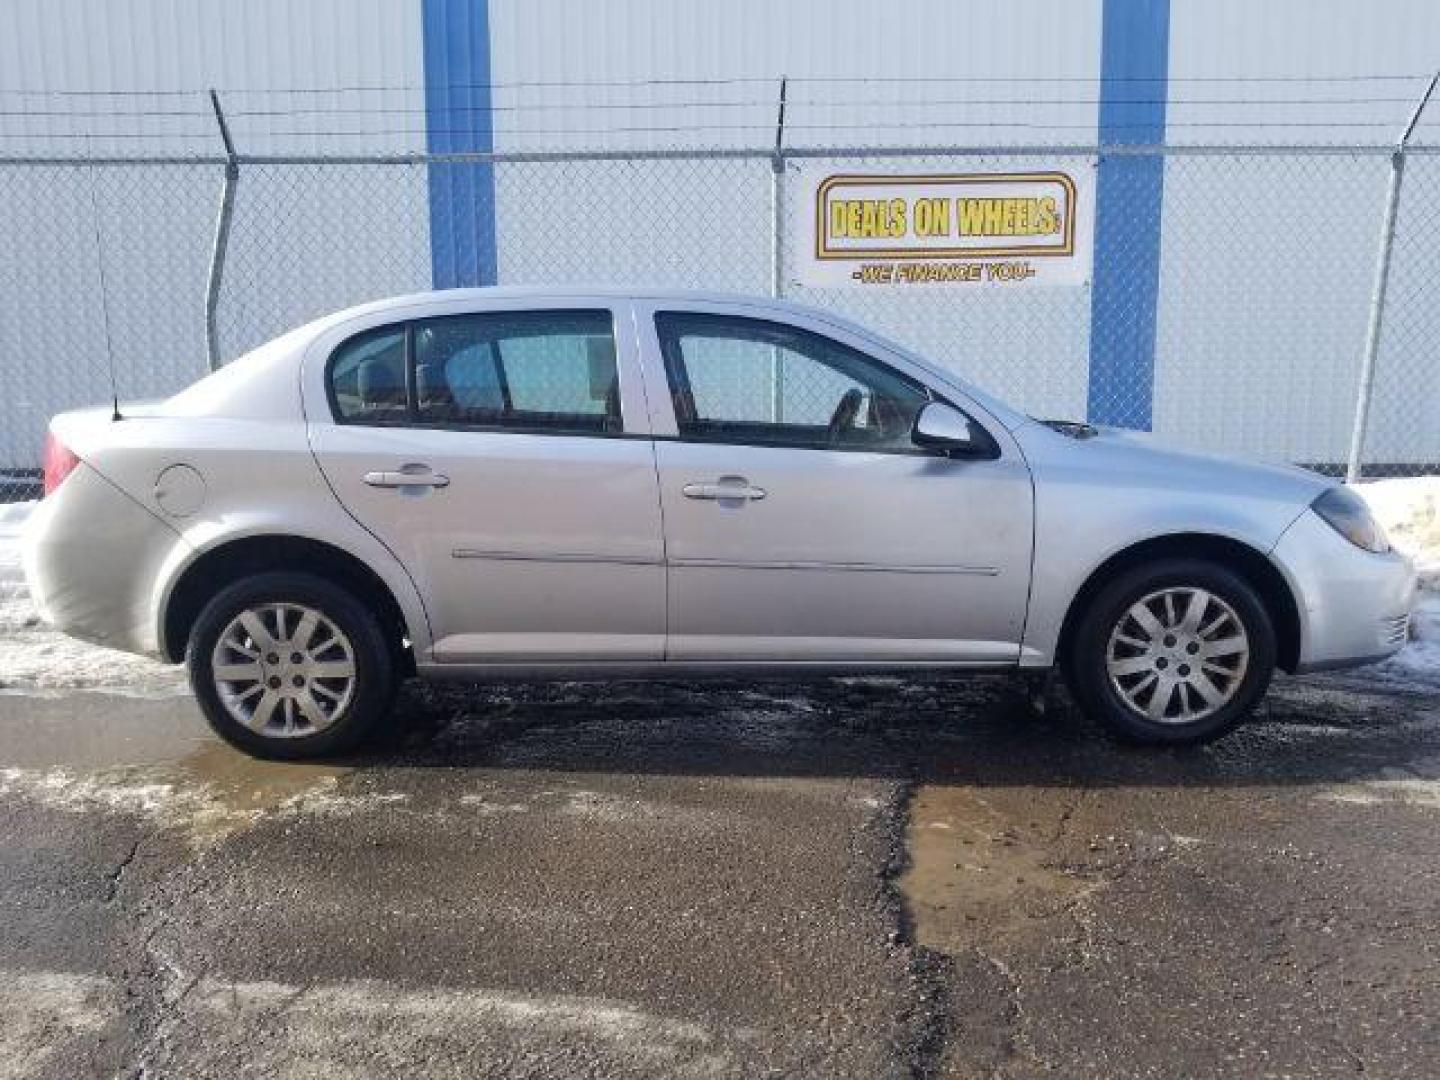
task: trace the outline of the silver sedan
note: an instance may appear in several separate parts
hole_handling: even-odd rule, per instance
[[[1230,462],[1168,448],[1141,434],[1029,418],[898,346],[832,314],[766,300],[676,293],[490,290],[405,296],[341,312],[284,335],[158,405],[66,413],[53,419],[46,454],[46,493],[26,537],[26,574],[45,618],[84,639],[187,664],[199,703],[219,734],[249,752],[278,758],[328,754],[353,746],[383,724],[398,681],[406,676],[534,679],[975,669],[1060,670],[1082,710],[1122,738],[1161,743],[1197,742],[1224,734],[1252,711],[1277,667],[1294,672],[1367,663],[1404,644],[1416,577],[1350,490],[1309,471]]]

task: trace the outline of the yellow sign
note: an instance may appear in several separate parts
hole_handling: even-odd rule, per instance
[[[811,173],[808,177],[807,223],[799,283],[812,285],[999,284],[1037,283],[1082,284],[1088,279],[1093,211],[1093,168],[1087,167],[1078,175],[1066,171],[901,175]]]

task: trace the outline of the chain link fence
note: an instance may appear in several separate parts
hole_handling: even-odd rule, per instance
[[[1092,320],[1092,286],[1002,288],[920,287],[820,289],[799,284],[790,221],[802,163],[848,172],[938,173],[1093,168],[1101,148],[1056,147],[1019,150],[615,152],[477,156],[469,159],[248,157],[234,160],[233,205],[213,302],[207,305],[226,159],[0,160],[0,500],[34,495],[45,421],[62,409],[170,394],[207,372],[207,325],[226,362],[291,327],[352,303],[431,287],[430,186],[434,168],[490,168],[495,192],[496,276],[500,285],[593,283],[698,288],[785,297],[843,313],[879,330],[1037,416],[1085,418],[1091,358],[1112,343],[1091,336],[1152,331],[1126,321],[1154,319],[1153,429],[1182,445],[1339,471],[1349,458],[1363,385],[1370,386],[1358,456],[1364,476],[1440,472],[1440,282],[1432,258],[1440,246],[1440,156],[1420,147],[1405,153],[1376,348],[1367,369],[1367,341],[1395,159],[1389,147],[1126,148],[1109,173],[1122,203],[1153,197],[1146,172],[1160,156],[1164,187],[1157,297],[1151,311],[1143,267],[1154,251],[1106,250],[1121,291],[1121,320]]]

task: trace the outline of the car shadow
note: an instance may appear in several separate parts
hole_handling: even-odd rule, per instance
[[[1319,678],[1279,680],[1254,720],[1213,745],[1191,748],[1133,747],[1114,742],[1085,722],[1060,691],[1044,716],[1028,710],[1008,678],[860,678],[813,682],[561,683],[552,685],[411,683],[396,702],[396,731],[386,745],[349,763],[363,767],[483,768],[730,777],[864,777],[975,785],[1085,786],[1150,785],[1186,786],[1297,785],[1384,777],[1415,762],[1440,762],[1440,711],[1431,695],[1375,692]]]

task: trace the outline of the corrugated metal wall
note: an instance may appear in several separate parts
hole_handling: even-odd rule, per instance
[[[768,145],[773,136],[779,76],[795,79],[787,123],[789,145],[880,145],[953,140],[966,122],[987,125],[970,129],[966,140],[1039,141],[1064,133],[1070,141],[1093,139],[1096,114],[1094,86],[1070,87],[1082,104],[1049,106],[1039,118],[1046,130],[1009,128],[996,120],[1019,120],[1025,110],[992,104],[958,105],[960,97],[1024,99],[1036,90],[1028,81],[1061,74],[1082,79],[1099,75],[1100,0],[983,0],[962,4],[933,0],[886,6],[855,0],[779,3],[768,0],[733,0],[729,2],[622,0],[601,4],[564,0],[544,4],[492,0],[491,17],[496,103],[522,110],[497,121],[496,145],[508,149],[593,144],[593,137],[573,132],[597,126],[594,106],[604,106],[609,127],[640,126],[668,129],[652,133],[609,131],[606,145]],[[974,95],[955,83],[920,81],[1010,79]]]
[[[791,78],[786,145],[979,145],[1091,143],[1097,139],[1102,3],[1058,0],[969,3],[924,2],[884,10],[864,2],[774,4],[765,0],[535,4],[494,0],[491,15],[498,115],[497,148],[688,145],[765,146],[773,136],[779,75]],[[1342,461],[1350,432],[1388,164],[1382,156],[1314,160],[1285,158],[1178,158],[1166,164],[1155,338],[1154,427],[1181,442],[1291,460]],[[1349,0],[1171,0],[1169,84],[1111,87],[1123,99],[1166,95],[1169,143],[1371,143],[1395,138],[1440,55],[1440,5],[1420,0],[1357,5]],[[579,186],[547,188],[544,169],[500,169],[498,180],[502,281],[612,276],[766,291],[765,251],[737,237],[736,221],[763,229],[765,166],[730,167],[718,183],[690,164],[646,173],[614,166],[595,168]],[[1088,289],[1062,288],[1025,296],[940,291],[923,298],[788,288],[791,296],[844,309],[1036,411],[1084,416],[1091,327]],[[1410,315],[1409,344],[1387,345],[1376,408],[1414,388],[1440,401],[1440,366],[1418,363],[1414,340],[1440,341],[1440,312]],[[1403,430],[1376,434],[1375,455],[1389,461],[1433,453],[1412,416]],[[680,262],[645,240],[656,214],[693,233],[694,260]],[[871,161],[879,168],[1035,167],[1033,159]],[[1439,106],[1418,133],[1422,140],[1440,124]],[[596,220],[605,220],[603,255],[595,251]]]
[[[0,42],[0,84],[6,104],[0,127],[4,152],[46,154],[216,153],[221,150],[202,95],[210,87],[221,89],[239,146],[250,153],[423,149],[424,73],[418,0],[247,0],[243,4],[218,0],[7,0]],[[173,115],[140,117],[129,114],[162,110]],[[46,113],[26,119],[14,113],[38,109]],[[335,114],[337,106],[356,111]]]
[[[597,105],[618,121],[673,129],[646,136],[615,132],[614,143],[737,145],[769,133],[774,121],[773,84],[784,73],[798,80],[855,80],[812,85],[793,101],[790,128],[796,145],[834,142],[833,123],[867,144],[893,142],[908,125],[986,124],[999,141],[1093,138],[1095,87],[1074,83],[1047,93],[1047,79],[1099,77],[1101,0],[921,0],[890,10],[862,0],[734,0],[720,5],[706,0],[549,0],[489,0],[497,149],[593,144],[605,125]],[[7,153],[76,150],[58,113],[125,112],[123,100],[24,100],[23,92],[157,92],[151,107],[173,92],[219,87],[231,99],[238,139],[252,153],[424,148],[421,0],[248,0],[126,0],[8,0],[0,41],[0,88],[7,92],[0,130]],[[1232,84],[1226,80],[1285,77],[1305,80],[1431,70],[1440,60],[1440,5],[1418,0],[1356,4],[1349,0],[1172,0],[1170,140],[1295,141],[1305,123],[1305,141],[1345,141],[1376,120],[1399,127],[1407,113],[1404,88],[1390,88],[1392,100],[1353,101],[1320,109],[1294,103],[1295,84]],[[107,138],[85,140],[93,153],[215,151],[213,128],[177,115],[138,132],[116,119]],[[919,79],[1014,80],[985,86],[977,104],[935,100],[968,96]],[[1195,78],[1209,85],[1204,104],[1181,104]],[[46,116],[18,117],[27,105],[46,110]],[[1324,93],[1343,100],[1358,95],[1333,87]],[[1318,94],[1314,81],[1304,83],[1304,97]]]
[[[1098,111],[1103,0],[923,0],[889,8],[858,0],[610,0],[489,0],[490,70],[496,150],[768,145],[773,137],[779,77],[791,78],[786,145],[945,146],[1094,141]],[[0,36],[0,154],[217,153],[220,144],[202,91],[218,87],[242,152],[420,151],[426,144],[425,8],[422,0],[194,0],[11,0]],[[1381,157],[1318,166],[1294,159],[1167,163],[1155,356],[1155,428],[1185,441],[1275,456],[1334,460],[1344,452],[1386,169]],[[1,274],[8,308],[30,318],[0,320],[0,395],[23,404],[26,430],[8,432],[6,457],[34,443],[46,413],[74,403],[76,389],[36,378],[37,353],[101,373],[105,350],[97,264],[86,245],[98,230],[110,265],[112,340],[124,394],[161,393],[200,372],[204,268],[220,170],[197,166],[162,177],[110,171],[5,173],[0,238],[23,258]],[[1343,0],[1171,0],[1168,111],[1170,142],[1380,141],[1399,129],[1417,84],[1347,80],[1351,77],[1422,73],[1440,60],[1440,5],[1418,0],[1359,5]],[[756,163],[497,167],[494,178],[499,281],[608,280],[769,290],[768,165]],[[424,169],[246,170],[231,255],[227,352],[341,302],[429,284],[431,194]],[[879,304],[852,291],[797,294],[847,310],[1038,411],[1083,414],[1091,327],[1089,289],[1077,286],[1034,299],[949,292]],[[1440,341],[1440,304],[1426,302],[1426,243],[1397,247],[1399,284],[1418,299],[1403,341],[1386,342],[1376,406],[1397,414],[1440,395],[1435,364],[1416,366],[1414,341]],[[1401,228],[1423,237],[1428,215],[1410,209]],[[948,158],[931,164],[995,165],[1014,159]],[[1316,215],[1343,206],[1316,244]],[[1285,260],[1237,260],[1247,245]],[[1419,371],[1414,379],[1385,378],[1386,366]],[[1222,229],[1231,242],[1201,242]],[[1419,134],[1435,133],[1437,110]]]
[[[424,149],[424,79],[418,6],[410,0],[246,0],[126,0],[10,0],[0,41],[0,154],[69,156],[212,155],[223,152],[205,90],[219,87],[237,144],[246,153],[402,151]],[[9,168],[0,173],[0,232],[8,265],[0,268],[5,316],[0,318],[0,397],[9,404],[0,436],[0,466],[33,464],[47,417],[58,410],[108,397],[110,350],[122,396],[169,394],[205,372],[204,301],[207,264],[220,190],[220,168]],[[239,191],[230,255],[232,281],[263,272],[267,286],[256,294],[226,290],[224,303],[246,308],[247,323],[281,329],[361,296],[428,286],[429,244],[424,172],[418,169],[379,180],[249,169]],[[110,310],[101,309],[99,280],[105,273]],[[229,335],[230,353],[257,342]],[[319,273],[313,253],[329,248]],[[97,233],[104,253],[103,267],[94,252]]]
[[[1156,429],[1196,444],[1247,450],[1295,449],[1305,460],[1338,461],[1345,455],[1359,376],[1389,162],[1379,157],[1309,160],[1281,158],[1233,164],[1175,160],[1167,166],[1156,376]],[[1440,4],[1419,0],[1355,3],[1350,0],[1172,0],[1169,142],[1375,144],[1397,139],[1431,72],[1440,66]],[[1429,208],[1440,195],[1440,172],[1430,159],[1415,159],[1405,185],[1389,324],[1379,360],[1368,455],[1378,461],[1434,460],[1440,423],[1440,304],[1417,288],[1416,276],[1434,280],[1435,225]],[[1423,115],[1414,142],[1431,144],[1440,133],[1439,103]],[[1202,243],[1198,238],[1218,232],[1234,239],[1232,244]]]
[[[769,147],[775,138],[780,77],[789,78],[784,139],[786,147],[956,145],[1092,141],[1095,137],[1101,6],[1100,0],[1028,0],[961,4],[930,0],[888,7],[857,1],[802,3],[619,0],[601,5],[569,0],[543,5],[493,0],[491,18],[495,104],[497,149],[642,148],[684,146]],[[496,180],[501,281],[596,280],[675,284],[763,294],[771,290],[768,162],[679,162],[643,168],[608,163],[569,172],[566,185],[543,167],[499,167]],[[787,296],[843,311],[1039,410],[1069,415],[1084,414],[1089,300],[1084,289],[1055,290],[1037,302],[991,292],[982,297],[945,289],[922,297],[799,288],[792,267],[783,269]],[[1012,160],[939,158],[925,161],[869,160],[876,169],[955,171],[1017,164]],[[655,242],[664,231],[683,237],[678,243]],[[785,180],[798,191],[796,165]]]

